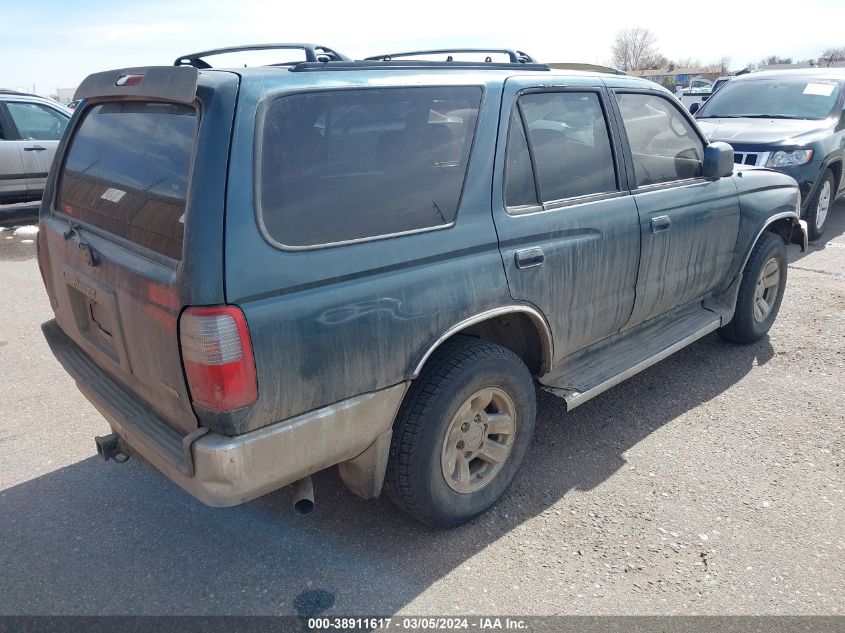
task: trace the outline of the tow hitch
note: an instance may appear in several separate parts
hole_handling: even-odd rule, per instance
[[[107,461],[111,459],[118,463],[125,463],[129,458],[128,451],[124,450],[121,438],[114,432],[106,436],[95,436],[95,441],[97,449],[97,453]]]

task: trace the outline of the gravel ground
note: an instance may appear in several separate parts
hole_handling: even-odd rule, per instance
[[[747,348],[727,344],[713,334],[567,415],[556,397],[540,392],[537,432],[525,466],[502,502],[486,515],[453,531],[435,532],[418,527],[384,500],[362,502],[346,490],[333,470],[316,476],[317,510],[306,519],[292,515],[288,489],[234,509],[207,509],[136,459],[122,466],[96,459],[92,436],[108,432],[107,425],[81,395],[48,351],[37,325],[51,317],[28,236],[0,230],[0,358],[5,385],[0,417],[0,614],[387,614],[842,614],[845,603],[845,488],[843,462],[845,336],[845,204],[830,219],[826,242],[803,254],[791,247],[788,290],[778,319],[768,338]]]

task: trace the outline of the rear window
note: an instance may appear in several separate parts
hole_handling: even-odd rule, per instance
[[[68,215],[174,259],[181,259],[187,189],[197,127],[197,112],[190,106],[156,103],[125,102],[97,105],[88,112],[73,138],[66,160],[59,187],[58,208]]]
[[[482,92],[479,87],[426,87],[327,91],[286,96],[271,102],[263,121],[258,189],[261,222],[268,236],[277,243],[295,247],[326,245],[448,225],[455,220],[469,158]]]

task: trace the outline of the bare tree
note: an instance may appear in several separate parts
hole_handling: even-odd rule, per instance
[[[658,52],[655,52],[642,61],[642,68],[653,69],[658,69],[667,67],[671,64],[670,60]]]
[[[760,66],[779,65],[792,64],[794,60],[790,57],[780,57],[776,55],[772,55],[761,60],[759,64]]]
[[[659,61],[659,54],[656,37],[649,29],[638,27],[629,29],[625,29],[617,33],[612,49],[613,62],[616,67],[625,71],[640,70],[651,67],[654,62]]]
[[[841,47],[835,48],[832,47],[825,50],[821,55],[822,65],[829,65],[835,62],[845,61],[845,46]]]
[[[678,68],[696,68],[701,66],[701,60],[687,57],[685,58],[680,58],[675,61],[675,66]]]
[[[730,64],[731,58],[728,56],[723,56],[718,63],[720,67],[720,72],[724,75],[728,73],[730,68]]]

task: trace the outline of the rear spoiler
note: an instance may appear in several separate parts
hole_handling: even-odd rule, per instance
[[[151,66],[106,71],[90,75],[80,84],[74,95],[74,100],[105,97],[128,97],[178,103],[190,105],[195,101],[199,70],[189,66]]]

